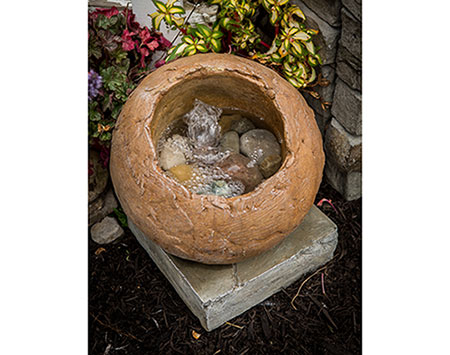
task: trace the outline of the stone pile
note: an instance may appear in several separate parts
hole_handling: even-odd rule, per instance
[[[94,150],[90,150],[89,155],[89,163],[91,171],[89,178],[89,199],[88,212],[89,210],[88,223],[90,230],[91,237],[97,244],[106,244],[110,243],[124,235],[124,231],[115,218],[107,216],[113,213],[115,208],[118,208],[118,203],[114,195],[112,188],[108,188],[109,176],[108,169],[104,167],[100,162],[100,155]]]
[[[227,197],[237,196],[251,191],[265,179],[269,178],[280,168],[282,161],[280,144],[273,133],[265,129],[257,128],[251,120],[238,113],[225,114],[210,108],[214,107],[197,101],[188,119],[184,118],[185,124],[184,131],[186,135],[183,135],[182,123],[176,122],[169,127],[165,136],[160,141],[158,145],[160,165],[167,174],[193,192],[200,194],[212,194]],[[217,119],[209,117],[207,111],[211,115],[217,114]],[[203,112],[203,117],[199,117],[199,112]]]

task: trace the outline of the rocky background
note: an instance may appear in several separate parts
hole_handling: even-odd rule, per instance
[[[307,17],[309,26],[321,31],[316,44],[322,47],[320,53],[323,59],[322,75],[331,83],[326,87],[316,87],[316,91],[322,96],[323,100],[330,103],[327,109],[323,109],[320,101],[315,99],[310,94],[304,94],[306,99],[315,112],[317,122],[324,138],[324,145],[326,156],[325,179],[348,200],[358,199],[361,195],[362,141],[362,131],[361,110],[362,94],[361,75],[362,71],[361,50],[361,0],[290,0],[301,8]]]
[[[362,116],[361,112],[362,92],[361,76],[362,66],[361,19],[362,21],[361,0],[291,0],[291,2],[298,5],[306,15],[310,27],[320,30],[320,34],[315,41],[317,45],[321,47],[320,53],[323,59],[322,74],[331,84],[325,87],[316,86],[315,90],[321,95],[323,101],[329,103],[325,109],[320,100],[314,99],[310,94],[304,93],[306,99],[315,112],[317,122],[324,138],[324,145],[326,156],[326,163],[324,175],[329,184],[343,195],[346,200],[354,200],[361,197],[362,173]],[[124,0],[90,0],[89,7],[118,7],[145,0],[136,0],[132,1]]]

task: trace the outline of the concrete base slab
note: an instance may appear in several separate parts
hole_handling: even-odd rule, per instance
[[[287,287],[306,273],[314,270],[329,261],[332,257],[337,244],[337,226],[324,214],[317,207],[313,206],[299,227],[274,248],[260,255],[236,264],[226,265],[207,265],[181,259],[167,253],[148,238],[128,219],[129,226],[137,239],[160,269],[192,312],[198,317],[203,327],[208,331],[215,329],[235,317],[261,302],[283,288]]]

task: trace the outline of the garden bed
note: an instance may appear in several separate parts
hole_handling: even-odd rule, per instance
[[[361,199],[347,202],[326,183],[322,183],[316,199],[316,203],[324,198],[331,199],[336,210],[324,202],[321,208],[339,227],[339,242],[333,259],[323,268],[300,279],[290,286],[214,331],[206,332],[128,229],[124,236],[113,244],[101,246],[89,240],[89,348],[91,354],[145,354],[156,353],[177,354],[270,354],[278,352],[290,354],[357,354],[361,352]],[[299,296],[290,304],[300,288]]]

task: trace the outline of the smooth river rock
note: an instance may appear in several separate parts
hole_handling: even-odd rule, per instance
[[[246,118],[241,118],[241,119],[234,121],[231,125],[230,129],[235,131],[240,135],[241,135],[251,130],[256,128],[252,121]]]
[[[241,136],[240,141],[240,149],[242,153],[259,164],[267,157],[271,155],[281,155],[281,148],[276,138],[270,131],[263,129],[255,129],[249,131]]]
[[[164,170],[168,170],[175,166],[186,163],[187,157],[192,154],[188,138],[175,134],[165,142],[161,151],[160,158],[160,162],[161,166]]]
[[[238,133],[234,131],[227,131],[222,137],[220,141],[220,149],[222,152],[229,151],[233,153],[239,153],[240,146],[239,137]]]
[[[220,118],[218,123],[220,127],[222,135],[223,134],[227,132],[231,129],[231,125],[236,121],[242,120],[242,116],[239,114],[223,114]]]
[[[262,176],[259,170],[256,166],[252,164],[250,159],[240,154],[232,154],[225,159],[219,164],[219,168],[225,173],[229,175],[232,180],[236,180],[240,181],[244,184],[245,188],[244,194],[254,189],[262,180]]]
[[[259,166],[259,168],[264,178],[268,178],[274,174],[276,172],[277,172],[281,165],[282,160],[280,155],[268,155],[262,162]]]

